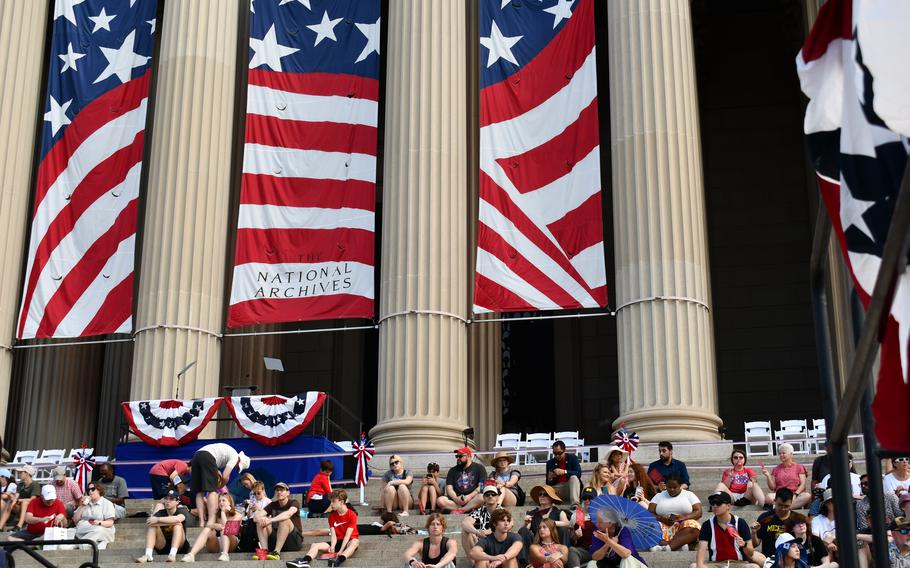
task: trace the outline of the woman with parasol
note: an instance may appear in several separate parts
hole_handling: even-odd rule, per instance
[[[606,506],[597,510],[596,515],[597,528],[594,532],[591,546],[592,560],[596,562],[598,568],[635,568],[647,565],[637,551],[635,546],[630,528],[622,526],[617,512]]]

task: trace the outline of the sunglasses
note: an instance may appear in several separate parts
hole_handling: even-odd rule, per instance
[[[94,486],[90,486],[86,489],[88,489],[88,491],[95,491],[97,488]]]
[[[906,463],[908,462],[908,458],[897,458],[893,460],[896,463]]]
[[[903,535],[907,535],[910,534],[910,527],[905,528],[898,529],[895,531]]]

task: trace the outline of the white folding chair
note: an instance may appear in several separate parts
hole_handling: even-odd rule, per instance
[[[62,461],[66,453],[66,449],[45,449],[37,459],[36,462],[45,465],[57,465]]]
[[[515,454],[516,463],[520,463],[521,451],[524,445],[521,439],[521,433],[504,433],[497,435],[493,449],[499,451],[514,452]]]
[[[812,428],[809,429],[808,434],[810,448],[813,448],[814,453],[820,453],[826,440],[826,426],[824,418],[817,418],[812,420]]]
[[[334,443],[342,449],[342,451],[350,452],[354,452],[353,442],[349,441],[335,441]]]
[[[775,431],[776,446],[778,449],[782,443],[790,443],[794,448],[794,453],[805,454],[809,453],[808,444],[809,446],[807,421],[803,419],[797,420],[781,420],[780,425],[781,429]]]
[[[22,464],[31,464],[36,461],[38,454],[38,450],[20,450],[16,452],[16,453],[12,461],[13,463]]]
[[[542,455],[549,456],[551,448],[552,440],[550,433],[532,433],[526,435],[525,445],[526,451],[526,464],[533,463],[538,463],[538,458]]]
[[[747,456],[770,456],[774,454],[771,421],[752,421],[744,423],[745,443]],[[764,450],[756,451],[752,449],[755,445]]]

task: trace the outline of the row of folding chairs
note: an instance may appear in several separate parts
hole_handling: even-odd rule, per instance
[[[35,479],[42,482],[51,480],[53,468],[59,465],[72,464],[77,453],[81,451],[93,455],[93,448],[74,448],[68,451],[64,449],[24,450],[17,451],[10,465],[11,466],[28,464],[34,466],[37,471]],[[93,456],[96,464],[108,461],[108,456]]]
[[[779,420],[779,429],[773,429],[771,421],[753,421],[744,423],[746,452],[748,456],[767,456],[776,455],[780,445],[787,443],[792,445],[796,454],[820,453],[826,438],[826,427],[824,419],[818,418],[810,420],[802,419]]]
[[[573,448],[584,445],[584,438],[579,438],[579,431],[561,431],[563,432],[539,433],[505,433],[497,435],[496,441],[493,449],[515,454],[516,463],[521,464],[523,459],[525,464],[538,463],[552,458],[552,444],[558,440],[564,442],[569,452]],[[579,449],[576,453],[582,462],[590,462],[590,451],[586,449]]]

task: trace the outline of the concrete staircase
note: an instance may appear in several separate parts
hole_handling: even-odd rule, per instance
[[[423,537],[409,536],[362,536],[360,551],[344,563],[347,567],[393,568],[403,566],[403,554],[412,542]],[[127,518],[117,522],[117,540],[100,553],[100,562],[103,567],[120,568],[134,567],[133,558],[141,554],[144,548],[145,518]],[[694,491],[703,502],[704,520],[711,516],[706,499],[719,481],[723,466],[690,462],[690,475]],[[254,561],[250,553],[231,553],[231,563],[226,565],[242,568],[282,568],[285,561],[302,555],[314,539],[306,537],[303,552],[284,552],[281,561]],[[642,553],[650,567],[673,568],[687,568],[695,556],[693,551]],[[88,551],[48,551],[41,553],[53,564],[62,568],[78,568],[92,558]],[[522,485],[528,493],[532,486],[543,482],[544,465],[520,466],[523,476]],[[379,513],[370,506],[357,506],[358,493],[356,488],[348,488],[348,493],[358,512],[360,524],[377,521]],[[376,475],[365,489],[365,499],[372,505],[378,505],[381,483]],[[204,552],[197,556],[195,565],[204,568],[218,568],[226,564],[216,560],[216,556]],[[128,514],[151,510],[154,502],[150,500],[128,500]],[[736,509],[735,513],[749,522],[754,521],[762,511],[759,507],[750,506]],[[412,511],[410,517],[403,517],[402,521],[415,528],[423,528],[427,518]],[[304,530],[325,528],[327,519],[301,518]],[[41,565],[20,551],[15,553],[15,565],[31,567]],[[456,531],[465,515],[448,515],[448,531]],[[459,543],[457,568],[470,568],[471,564]],[[519,519],[526,510],[533,507],[533,502],[524,507],[512,508],[513,515]],[[587,464],[583,467],[585,483],[589,477],[593,464]],[[188,530],[191,543],[199,531],[197,527]],[[155,563],[163,563],[166,557],[156,556]],[[325,566],[326,562],[317,560],[312,566]],[[772,458],[767,461],[769,466],[776,461]],[[763,477],[759,474],[759,481],[764,483]],[[808,458],[801,458],[799,462],[805,462]]]

